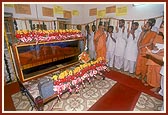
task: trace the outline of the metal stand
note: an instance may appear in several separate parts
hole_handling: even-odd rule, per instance
[[[31,110],[33,110],[33,108],[34,108],[39,111],[42,111],[44,106],[43,102],[43,98],[42,100],[41,96],[38,96],[34,101],[34,99],[30,93],[29,92],[24,86],[18,78],[19,77],[15,77],[17,78],[18,85],[19,83],[21,93],[27,97],[29,101],[32,108]]]

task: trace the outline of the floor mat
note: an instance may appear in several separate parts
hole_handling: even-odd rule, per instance
[[[106,77],[116,81],[121,84],[125,85],[126,86],[137,90],[148,94],[157,98],[161,100],[163,99],[162,96],[158,95],[151,91],[149,90],[153,87],[147,86],[143,86],[145,85],[141,82],[142,81],[135,78],[131,78],[130,76],[123,74],[122,73],[111,70],[112,71],[106,72],[104,74]]]
[[[133,110],[140,95],[140,91],[130,88],[119,83],[116,84],[101,98],[88,110],[91,111],[131,111]]]

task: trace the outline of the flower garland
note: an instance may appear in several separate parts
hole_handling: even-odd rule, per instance
[[[79,91],[79,87],[81,84],[84,88],[85,86],[85,85],[84,81],[88,81],[90,83],[93,78],[102,71],[105,71],[107,69],[106,62],[103,58],[98,58],[97,60],[82,64],[81,64],[73,69],[74,70],[66,70],[62,72],[58,75],[53,75],[54,85],[53,89],[58,96],[59,96],[64,92],[62,91],[68,90],[71,94],[72,92],[72,87],[75,87],[75,92],[77,92]]]
[[[35,43],[41,42],[56,41],[67,40],[76,38],[80,38],[83,37],[83,36],[80,30],[70,29],[63,30],[59,29],[60,30],[17,30],[15,36],[19,41],[20,42],[28,43],[29,42],[37,42]]]

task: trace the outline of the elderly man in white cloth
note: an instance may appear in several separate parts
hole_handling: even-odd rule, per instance
[[[116,44],[115,51],[114,55],[115,55],[114,67],[119,70],[123,68],[124,58],[124,54],[126,46],[127,34],[127,29],[125,27],[125,21],[124,19],[120,19],[119,22],[119,27],[120,28],[116,27],[116,35],[115,33],[116,37]]]
[[[125,51],[124,60],[124,71],[128,71],[131,75],[132,74],[135,72],[135,67],[138,51],[137,44],[139,37],[139,36],[141,32],[138,28],[139,27],[139,23],[137,22],[133,22],[131,28],[131,30],[128,30],[127,39],[127,43]]]

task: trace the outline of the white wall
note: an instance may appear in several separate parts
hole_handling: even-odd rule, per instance
[[[84,6],[82,4],[78,5],[79,4],[60,4],[57,6],[62,6],[64,10],[72,11],[73,10],[78,10],[79,12],[79,16],[72,16],[71,22],[74,23],[79,23],[80,24],[81,23],[82,15],[81,16],[83,9],[82,11],[82,7],[80,6]],[[58,18],[64,18],[63,15],[64,14],[54,14],[54,15],[53,19],[52,17],[43,16],[41,10],[42,12],[42,7],[44,7],[53,8],[54,6],[54,4],[37,4],[38,14],[38,18],[41,19],[52,20],[52,19],[56,20]],[[55,5],[57,5],[56,3]]]
[[[73,16],[71,20],[71,23],[74,24],[84,24],[92,21],[96,19],[98,17],[94,16],[89,16],[89,9],[93,8],[97,8],[98,10],[102,10],[109,6],[117,5],[116,6],[116,7],[123,6],[128,6],[128,14],[125,16],[116,16],[115,13],[112,13],[106,14],[105,18],[106,17],[113,17],[119,19],[124,18],[122,19],[130,20],[135,19],[133,20],[140,19],[146,19],[159,16],[163,14],[164,9],[164,5],[162,4],[147,4],[138,6],[134,6],[131,4],[119,4],[107,3],[101,4],[89,3],[81,4],[71,4],[73,3],[67,4],[63,4],[55,4],[56,5],[62,6],[64,10],[70,10],[68,11],[77,10],[79,11],[79,16]],[[47,4],[46,3],[44,4],[30,4],[31,8],[31,15],[20,14],[16,14],[14,8],[4,8],[4,12],[14,13],[13,14],[13,16],[16,18],[22,18],[33,19],[37,19],[54,20],[57,18],[63,18],[63,15],[57,14],[54,15],[54,17],[50,17],[44,16],[42,14],[42,7],[54,8],[54,4]],[[156,25],[159,26],[161,18],[160,20],[157,20]],[[37,12],[36,10],[37,7]]]
[[[53,20],[59,18],[63,18],[63,14],[54,14],[54,17],[43,16],[42,13],[42,7],[54,8],[53,7],[55,6],[53,5],[58,5],[58,4],[30,4],[31,11],[31,15],[21,14],[17,14],[15,13],[15,9],[13,8],[8,7],[4,7],[4,12],[13,13],[14,18],[20,18],[35,19],[40,19],[49,20]],[[81,17],[83,13],[83,8],[82,10],[83,5],[81,4],[59,4],[60,5],[58,6],[62,6],[64,10],[72,11],[73,10],[78,10],[79,12],[79,16],[73,16],[72,18],[72,22],[77,23],[81,23],[81,21],[82,17]],[[37,12],[36,10],[37,7]]]
[[[30,4],[31,11],[31,15],[23,14],[16,14],[15,12],[15,8],[5,7],[4,8],[4,12],[11,13],[12,13],[14,18],[30,19],[48,20],[56,20],[58,18],[64,18],[63,14],[54,14],[54,17],[43,16],[42,11],[42,7],[53,8],[54,8],[54,5],[61,6],[63,7],[63,10],[69,10],[67,11],[78,10],[79,12],[79,16],[72,16],[71,23],[74,24],[81,24],[82,22],[83,14],[82,16],[83,12],[83,4],[49,4],[44,3],[40,4]],[[22,29],[23,28],[25,28],[25,25],[23,21],[17,21],[18,23],[18,27]],[[49,26],[49,23],[48,24]]]
[[[19,14],[15,13],[15,8],[4,7],[4,12],[13,13],[13,17],[16,18],[22,18],[33,19],[37,19],[36,8],[34,4],[30,4],[31,10],[31,15],[21,14]]]
[[[106,14],[105,18],[106,17],[109,17],[120,18],[118,19],[123,18],[127,20],[138,19],[145,19],[147,18],[159,16],[163,14],[162,12],[164,11],[164,5],[162,4],[146,4],[138,6],[134,6],[131,4],[92,4],[88,5],[84,5],[84,7],[85,11],[83,15],[85,16],[83,21],[86,23],[89,21],[87,20],[91,21],[92,19],[96,19],[96,16],[89,16],[89,9],[93,8],[97,8],[97,10],[102,10],[106,8],[107,7],[116,5],[116,7],[124,6],[128,6],[128,14],[125,16],[116,16],[115,13],[110,13]]]
[[[119,19],[123,19],[122,18],[126,20],[133,20],[146,19],[159,16],[163,15],[164,7],[164,5],[162,4],[146,4],[138,6],[133,6],[133,4],[91,4],[89,5],[84,5],[84,8],[82,9],[85,9],[82,20],[83,23],[87,23],[92,21],[96,19],[98,17],[94,16],[89,16],[89,9],[93,8],[97,8],[97,10],[103,10],[107,7],[111,6],[116,5],[116,7],[124,6],[128,6],[128,11],[127,15],[123,16],[116,16],[116,14],[114,13],[109,13],[105,15],[107,16],[104,16],[108,18],[111,17]],[[158,19],[156,23],[156,26],[159,26],[161,21],[161,19]]]

